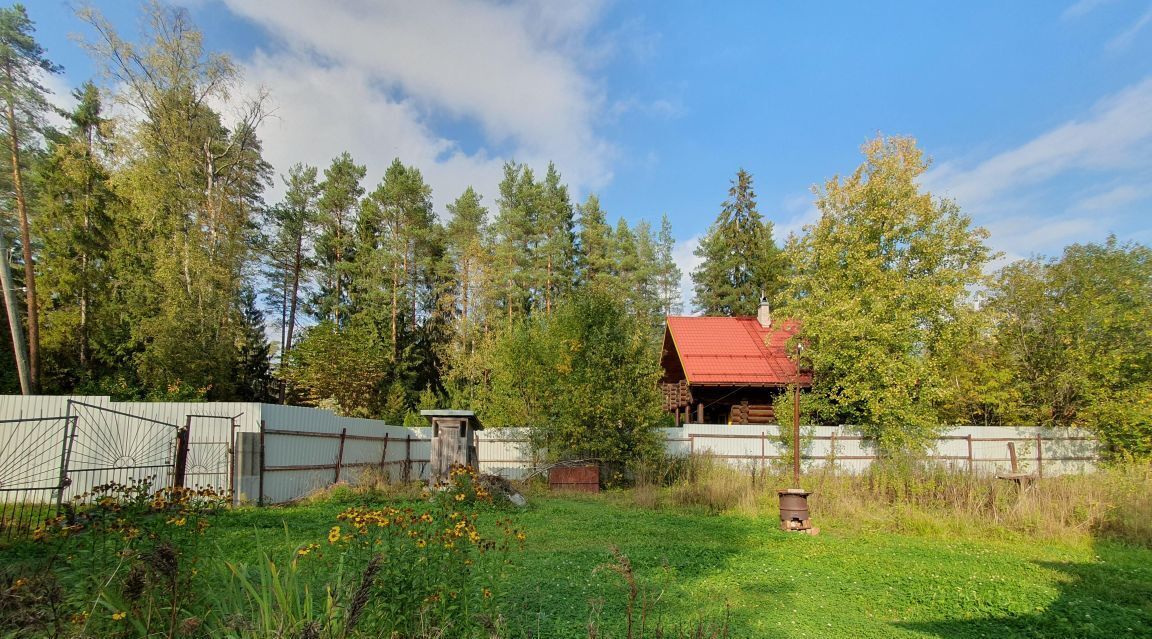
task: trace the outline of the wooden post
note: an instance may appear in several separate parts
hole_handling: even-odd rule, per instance
[[[1012,474],[1018,474],[1018,466],[1017,455],[1016,451],[1015,442],[1008,442],[1007,445],[1009,451],[1010,457],[1010,462],[1011,470]]]
[[[1043,462],[1042,439],[1041,434],[1037,432],[1036,437],[1037,472],[1037,478],[1043,478]]]
[[[967,462],[969,475],[972,475],[974,471],[973,446],[972,434],[968,434],[966,437],[967,447]]]
[[[335,469],[335,474],[334,483],[339,483],[342,467],[347,429],[343,427],[339,439],[338,451]]]
[[[258,505],[262,506],[264,503],[264,479],[266,466],[265,453],[265,436],[266,424],[265,420],[261,420],[259,432],[259,455],[258,500]]]
[[[681,412],[679,406],[674,407],[675,419],[675,426],[680,428],[681,424]]]
[[[697,404],[697,421],[696,423],[700,424],[704,424],[704,405],[702,401]]]

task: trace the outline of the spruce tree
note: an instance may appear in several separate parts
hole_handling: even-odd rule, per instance
[[[682,312],[681,290],[680,286],[682,273],[675,261],[674,253],[675,243],[670,222],[666,214],[661,218],[661,225],[657,241],[656,257],[657,265],[656,283],[661,313],[666,316],[676,315]]]
[[[694,253],[704,261],[692,274],[694,289],[694,304],[698,310],[706,315],[741,316],[755,315],[761,297],[775,298],[785,285],[786,267],[782,252],[776,245],[772,237],[772,224],[762,218],[758,211],[751,175],[741,168],[730,186],[729,197],[723,204],[721,211]]]
[[[112,210],[116,199],[109,186],[110,176],[103,159],[108,145],[105,137],[106,123],[98,90],[90,81],[73,93],[79,103],[69,117],[72,127],[66,135],[53,141],[48,155],[38,171],[37,187],[42,251],[37,265],[47,302],[43,308],[43,334],[49,375],[57,377],[55,385],[58,390],[69,390],[81,380],[94,378],[99,367],[93,352],[93,342],[102,343],[101,335],[93,336],[93,327],[100,328],[110,281],[109,253],[114,237]]]

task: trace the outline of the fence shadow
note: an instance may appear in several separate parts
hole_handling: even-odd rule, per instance
[[[1098,562],[1036,562],[1039,566],[1062,573],[1059,595],[1042,610],[1032,614],[1013,616],[992,616],[975,619],[899,623],[895,626],[947,639],[978,637],[1081,638],[1152,637],[1152,566],[1140,562],[1143,555],[1119,546],[1103,543],[1095,547]]]

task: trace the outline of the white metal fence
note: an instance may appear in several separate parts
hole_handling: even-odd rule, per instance
[[[113,402],[106,397],[0,396],[0,470],[0,488],[13,485],[28,453],[28,442],[52,442],[42,454],[46,469],[62,452],[59,432],[64,432],[69,399],[103,409],[99,444],[107,448],[108,468],[132,465],[141,436],[141,421],[151,421],[189,429],[187,484],[208,484],[232,490],[238,501],[278,503],[294,500],[339,481],[357,481],[367,472],[420,480],[427,476],[431,429],[392,425],[376,420],[345,418],[321,409],[250,403],[192,402]],[[1097,457],[1097,442],[1086,432],[1062,429],[957,426],[937,438],[932,453],[940,462],[978,473],[1004,472],[1009,468],[1009,442],[1015,447],[1021,471],[1045,476],[1091,470]],[[733,465],[761,469],[786,456],[777,426],[688,425],[663,430],[666,452],[677,455],[707,452]],[[863,470],[875,457],[875,451],[849,427],[804,427],[802,460],[807,469],[828,465],[850,472]],[[481,471],[516,479],[535,468],[524,429],[489,429],[476,433]],[[88,481],[73,478],[65,496],[80,493],[104,475],[93,474]],[[60,464],[41,472],[60,475]]]

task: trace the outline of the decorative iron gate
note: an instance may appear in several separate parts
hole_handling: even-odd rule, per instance
[[[65,443],[64,463],[66,482],[61,498],[71,498],[88,492],[94,487],[112,482],[123,484],[150,478],[153,490],[180,485],[178,469],[179,458],[186,453],[186,432],[175,424],[69,399],[68,414],[72,421],[71,433]]]
[[[74,422],[69,416],[0,420],[0,540],[6,540],[30,532],[45,519],[55,514],[67,481],[65,469],[66,443]]]
[[[242,413],[233,417],[191,414],[186,416],[186,429],[188,433],[187,463],[185,468],[183,485],[190,487],[204,487],[232,493],[235,474],[235,444],[238,419]]]
[[[230,493],[233,489],[237,420],[240,416],[186,415],[184,426],[173,423],[69,399],[65,416],[0,420],[0,541],[29,533],[48,517],[54,516],[64,501],[71,501],[104,484],[149,480],[152,491],[170,487],[202,487]]]

